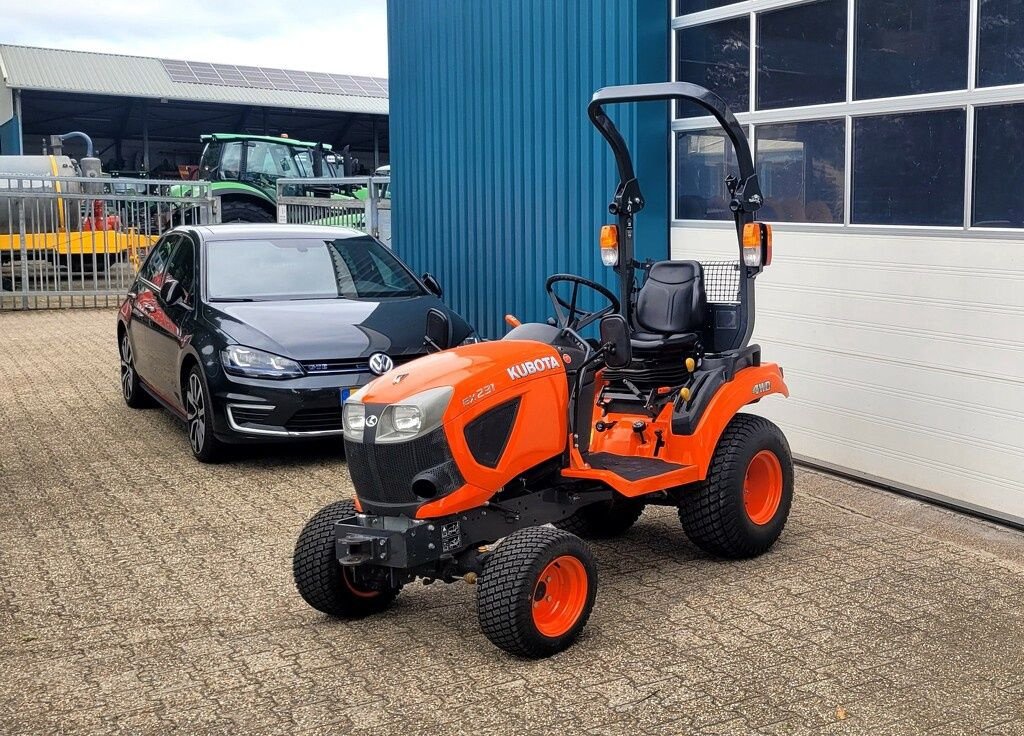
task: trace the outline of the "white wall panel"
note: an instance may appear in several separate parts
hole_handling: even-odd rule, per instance
[[[812,232],[775,227],[775,261],[758,280],[755,340],[763,346],[765,360],[782,364],[793,397],[767,400],[756,409],[783,426],[795,452],[802,458],[1016,521],[1024,521],[1024,242],[992,238],[854,233],[836,228]],[[734,256],[736,238],[731,230],[712,226],[686,226],[673,228],[672,258],[710,259]]]

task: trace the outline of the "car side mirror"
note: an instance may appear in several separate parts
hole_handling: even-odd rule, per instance
[[[605,363],[612,368],[622,368],[628,365],[632,358],[631,351],[630,332],[626,321],[621,314],[612,314],[603,318],[600,323],[600,342],[605,351]]]
[[[184,295],[184,290],[180,282],[169,278],[165,280],[160,289],[159,295],[161,300],[165,305],[172,306],[179,302]]]
[[[421,278],[424,285],[430,293],[440,298],[443,296],[443,290],[436,278],[431,273],[427,272]]]
[[[451,323],[446,313],[438,309],[432,308],[427,311],[425,333],[425,343],[430,347],[438,351],[442,351],[451,347],[452,337]]]

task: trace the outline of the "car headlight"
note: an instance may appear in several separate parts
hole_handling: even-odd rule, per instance
[[[303,369],[296,361],[264,351],[238,345],[231,345],[221,351],[221,362],[226,372],[230,374],[256,378],[284,379],[298,377],[304,375]]]

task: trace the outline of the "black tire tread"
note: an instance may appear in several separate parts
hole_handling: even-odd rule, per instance
[[[696,489],[684,492],[678,513],[683,529],[692,542],[707,553],[723,558],[736,559],[755,557],[765,552],[774,542],[777,535],[769,539],[754,539],[745,528],[745,511],[734,503],[734,482],[737,473],[746,472],[746,467],[741,468],[746,449],[760,437],[773,436],[780,439],[787,456],[779,460],[784,463],[791,462],[785,437],[776,425],[762,417],[750,414],[737,414],[726,427],[716,447],[706,479]],[[784,491],[779,512],[784,524],[789,512],[792,495]]]
[[[311,607],[328,615],[339,618],[358,618],[382,611],[389,607],[398,594],[397,590],[383,591],[375,598],[360,598],[349,594],[342,580],[342,569],[335,556],[334,525],[343,518],[352,516],[357,512],[352,500],[342,500],[330,504],[319,511],[306,523],[296,543],[293,556],[293,579],[300,595]]]
[[[255,203],[242,201],[221,202],[221,221],[225,223],[239,222],[246,223],[271,223],[275,221],[273,216],[264,209]]]
[[[482,631],[493,644],[513,655],[528,658],[548,656],[564,649],[573,643],[585,625],[592,610],[597,584],[596,568],[589,550],[580,538],[563,529],[548,527],[528,527],[517,531],[507,537],[489,557],[479,581],[477,594],[479,620]],[[531,595],[536,579],[549,560],[562,554],[573,554],[582,560],[589,573],[588,602],[573,629],[559,639],[550,639],[537,632],[532,622]]]

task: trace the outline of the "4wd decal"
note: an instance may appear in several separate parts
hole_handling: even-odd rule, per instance
[[[507,370],[509,376],[512,380],[516,380],[561,367],[559,362],[555,357],[546,356],[530,361],[526,361],[510,367]]]
[[[763,394],[768,392],[772,390],[772,386],[771,381],[763,381],[753,386],[752,392],[754,395]]]

